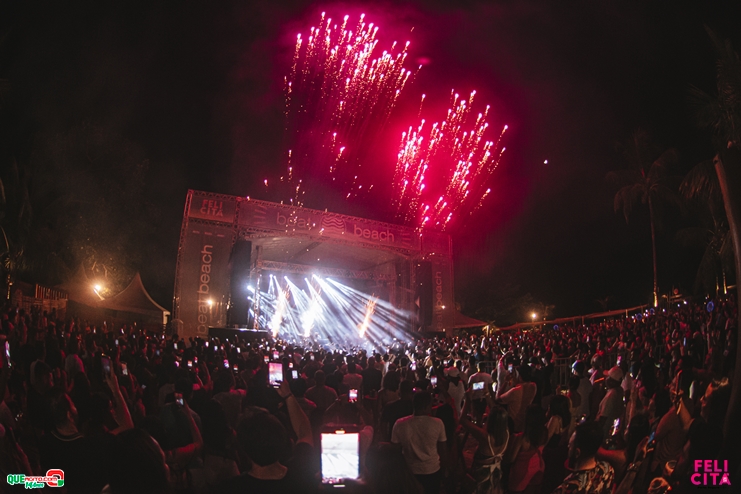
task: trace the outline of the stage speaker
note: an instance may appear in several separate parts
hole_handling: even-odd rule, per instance
[[[250,327],[251,318],[250,311],[252,307],[255,295],[254,291],[250,290],[251,284],[250,276],[251,268],[251,258],[252,246],[251,242],[243,239],[238,239],[233,247],[230,260],[231,271],[229,325],[233,327]]]
[[[433,293],[432,270],[432,263],[428,261],[420,261],[416,263],[415,280],[416,285],[415,290],[415,303],[417,307],[419,325],[424,328],[428,328],[432,325],[433,319]]]

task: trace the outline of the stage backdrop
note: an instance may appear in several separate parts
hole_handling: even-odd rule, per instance
[[[390,250],[412,261],[423,260],[432,262],[432,294],[433,320],[431,326],[422,330],[442,331],[453,322],[455,310],[450,236],[439,232],[424,230],[332,213],[240,197],[188,190],[180,238],[173,304],[174,323],[182,329],[182,336],[187,337],[207,334],[208,327],[225,327],[230,293],[229,260],[238,232],[265,232],[276,236],[309,238],[313,240],[356,245],[364,248]]]

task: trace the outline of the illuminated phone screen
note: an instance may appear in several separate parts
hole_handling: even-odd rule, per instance
[[[276,363],[272,362],[268,364],[269,366],[268,372],[269,374],[269,380],[270,384],[274,386],[278,386],[282,383],[283,379],[283,367],[281,363]]]
[[[341,483],[343,479],[357,479],[359,475],[359,433],[341,433],[321,433],[321,463],[322,483],[333,484]]]

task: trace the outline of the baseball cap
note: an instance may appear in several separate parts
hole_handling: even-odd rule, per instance
[[[623,372],[621,368],[617,366],[615,366],[610,369],[606,371],[604,371],[604,375],[614,380],[619,382],[622,381],[623,377]]]

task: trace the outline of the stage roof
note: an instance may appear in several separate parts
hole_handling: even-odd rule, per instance
[[[262,246],[262,259],[287,263],[357,270],[364,271],[368,270],[383,271],[383,265],[397,260],[404,257],[389,251],[346,245],[323,241],[314,241],[309,239],[297,237],[269,237],[251,239],[254,245]]]

